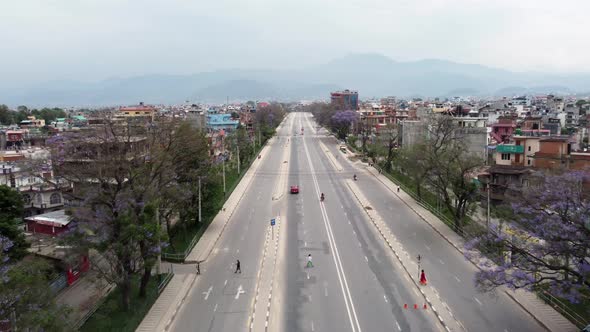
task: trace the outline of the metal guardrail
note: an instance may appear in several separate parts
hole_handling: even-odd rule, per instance
[[[576,313],[570,310],[564,302],[550,294],[548,291],[545,290],[537,292],[538,297],[542,299],[546,303],[552,307],[563,315],[575,325],[579,328],[582,329],[588,325],[590,325],[590,321]]]
[[[107,291],[99,301],[95,303],[91,310],[86,313],[83,317],[77,320],[74,326],[76,330],[79,330],[90,318],[104,303],[107,299],[109,294],[115,289],[115,285],[110,285],[108,290]]]
[[[56,293],[67,287],[67,278],[65,273],[61,273],[61,274],[50,282],[49,287],[54,293]]]
[[[174,275],[174,273],[173,272],[169,272],[163,280],[162,280],[158,286],[158,294],[159,294],[163,291],[170,281]]]

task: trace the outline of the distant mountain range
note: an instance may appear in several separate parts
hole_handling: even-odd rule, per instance
[[[295,100],[328,99],[330,91],[347,88],[359,91],[360,98],[391,96],[407,97],[412,96],[435,97],[460,96],[510,96],[528,93],[552,93],[561,94],[590,92],[590,73],[580,74],[552,74],[533,72],[520,73],[473,64],[464,64],[434,59],[406,62],[399,62],[378,54],[352,54],[321,65],[311,66],[301,70],[280,71],[276,70],[252,70],[230,69],[186,75],[151,75],[123,78],[115,78],[92,83],[58,81],[17,89],[0,89],[0,103],[12,105],[49,106],[89,106],[131,104],[141,101],[148,103],[179,103],[188,100],[192,102],[216,102],[256,100]]]

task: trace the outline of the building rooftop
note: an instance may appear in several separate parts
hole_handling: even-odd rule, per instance
[[[65,214],[65,210],[58,210],[52,212],[46,213],[25,218],[25,220],[29,221],[33,221],[39,224],[51,226],[56,227],[63,227],[68,225],[71,221],[71,217]]]
[[[494,165],[489,168],[487,172],[491,174],[493,173],[506,174],[523,174],[528,172],[532,172],[532,169],[530,167],[513,165]]]

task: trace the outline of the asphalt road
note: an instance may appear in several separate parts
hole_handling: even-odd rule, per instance
[[[210,256],[201,266],[201,273],[169,329],[174,331],[246,331],[256,285],[256,279],[265,237],[264,231],[271,218],[280,212],[280,202],[275,204],[272,199],[273,189],[279,178],[278,169],[282,162],[280,153],[288,139],[287,134],[290,130],[289,124],[279,132],[276,140],[271,144],[271,148],[234,213]],[[183,267],[179,273],[194,273],[194,266]],[[240,259],[242,273],[234,273],[236,268],[235,262]]]
[[[423,255],[423,268],[427,271],[430,284],[436,287],[441,296],[468,331],[538,331],[544,329],[503,293],[495,297],[479,294],[473,286],[474,267],[402,202],[373,177],[364,172],[362,163],[350,164],[338,150],[335,139],[322,130],[318,134],[310,114],[294,112],[280,131],[267,156],[208,260],[201,266],[202,274],[197,280],[171,327],[175,331],[247,331],[255,291],[257,271],[263,250],[265,228],[271,217],[281,214],[286,217],[283,243],[280,248],[275,280],[277,297],[272,303],[270,331],[443,331],[442,327],[430,309],[413,309],[414,304],[422,305],[424,300],[367,218],[345,183],[355,172],[359,177],[358,186],[377,211],[382,215],[407,252]],[[289,149],[288,185],[299,185],[301,194],[284,196],[276,202],[272,200],[273,189],[279,182],[279,172],[285,147]],[[322,150],[320,139],[345,169],[338,171]],[[242,262],[242,274],[234,274],[236,258]],[[309,253],[313,258],[314,268],[305,268]],[[319,196],[322,191],[327,199],[320,203]],[[301,136],[301,126],[306,130]]]
[[[414,304],[419,304],[421,309],[424,302],[401,268],[356,203],[344,183],[344,179],[325,156],[317,142],[319,138],[304,117],[310,114],[295,114],[298,124],[291,148],[290,183],[300,185],[301,194],[290,196],[288,205],[287,246],[285,254],[289,263],[279,267],[285,281],[283,289],[284,307],[281,311],[281,331],[439,331],[439,326],[431,310],[412,310]],[[305,268],[307,254],[312,254],[314,268]],[[321,192],[327,197],[323,203],[318,200]],[[301,127],[305,128],[304,135],[298,135]],[[404,309],[404,304],[408,304],[410,309]]]
[[[468,331],[541,331],[545,330],[541,325],[505,294],[501,292],[494,294],[481,294],[474,288],[474,275],[477,269],[425,222],[421,219],[395,195],[372,176],[362,170],[366,167],[359,163],[352,164],[343,162],[343,177],[352,178],[353,174],[357,174],[358,179],[357,184],[367,198],[372,204],[372,208],[380,212],[382,216],[388,216],[385,220],[406,251],[422,258],[422,266],[427,273],[430,285],[434,286],[457,318]],[[338,150],[335,137],[323,138],[325,143],[335,155],[345,156]]]

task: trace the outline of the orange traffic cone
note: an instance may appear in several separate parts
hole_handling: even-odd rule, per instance
[[[418,305],[416,304],[414,304],[414,309],[418,309]]]
[[[408,307],[408,305],[406,304],[404,304],[404,309],[407,309]]]
[[[424,304],[423,307],[423,309],[427,309],[427,304]]]

